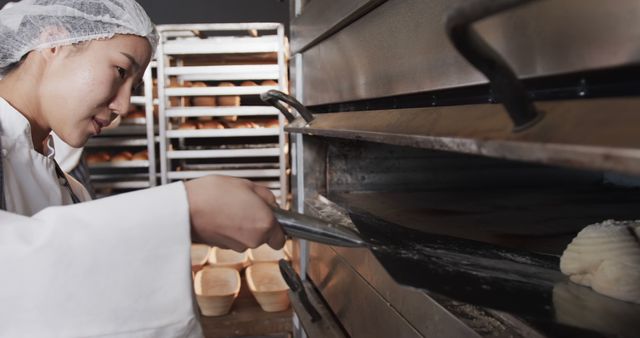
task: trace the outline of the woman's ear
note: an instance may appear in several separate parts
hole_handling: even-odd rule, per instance
[[[59,54],[60,48],[60,46],[55,46],[57,47],[52,47],[39,50],[39,52],[45,60],[50,60],[54,57]]]
[[[65,29],[61,27],[55,26],[49,26],[43,28],[41,32],[39,37],[40,43],[39,45],[44,46],[48,45],[53,47],[42,48],[41,51],[44,57],[49,57],[54,56],[58,54],[60,50],[60,47],[55,45],[55,42],[63,40],[69,38],[69,32]]]

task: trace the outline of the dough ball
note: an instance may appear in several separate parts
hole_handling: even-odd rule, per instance
[[[198,129],[224,129],[224,127],[220,122],[213,120],[209,121],[199,122],[198,125]]]
[[[131,152],[127,151],[123,151],[111,157],[111,162],[119,162],[128,161],[132,160],[133,155]]]
[[[569,276],[570,280],[575,283],[590,287],[602,294],[625,301],[640,303],[640,243],[638,239],[640,232],[640,221],[618,221],[608,220],[601,223],[589,225],[580,232],[567,247],[560,260],[560,268],[563,273]]]
[[[134,154],[133,155],[131,159],[134,160],[147,160],[149,159],[147,150],[143,150]]]
[[[236,95],[231,95],[233,96],[218,96],[216,100],[216,104],[219,106],[240,106],[240,100],[241,102],[240,96]],[[233,83],[229,82],[222,82],[218,84],[218,87],[232,87],[236,86]]]
[[[276,81],[272,80],[264,80],[266,81],[262,81],[260,85],[263,86],[276,86],[279,84]]]
[[[179,125],[177,129],[180,130],[193,130],[197,129],[197,124],[193,121],[185,121]]]
[[[279,128],[279,120],[277,119],[270,119],[272,120],[267,120],[267,121],[263,123],[263,127],[266,128]]]
[[[195,96],[191,98],[192,107],[193,106],[216,106],[216,98],[213,96]],[[196,82],[192,83],[192,87],[207,87],[207,84],[203,82],[199,81],[200,82]]]
[[[108,153],[104,152],[97,152],[99,153],[88,154],[86,157],[86,162],[89,164],[93,164],[106,162],[110,161],[111,157]]]

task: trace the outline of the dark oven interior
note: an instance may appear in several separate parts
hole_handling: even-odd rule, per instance
[[[640,190],[636,186],[640,181],[635,177],[606,172],[579,170],[447,152],[356,141],[324,139],[322,143],[326,151],[326,180],[323,193],[331,200],[350,209],[365,211],[396,225],[434,234],[476,241],[502,247],[549,255],[560,255],[572,238],[586,225],[608,219],[640,219]]]

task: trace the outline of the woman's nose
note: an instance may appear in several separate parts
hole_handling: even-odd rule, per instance
[[[122,85],[119,89],[116,95],[112,100],[109,108],[115,113],[123,116],[127,114],[130,104],[131,92],[131,88],[126,85]],[[112,118],[113,120],[113,115]]]

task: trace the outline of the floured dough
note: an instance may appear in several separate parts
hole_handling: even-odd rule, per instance
[[[593,224],[588,226],[579,232],[564,252],[560,261],[560,268],[563,273],[569,276],[571,281],[589,287],[602,294],[622,300],[640,304],[640,243],[638,239],[640,235],[640,221],[618,221],[608,220],[601,223]]]

